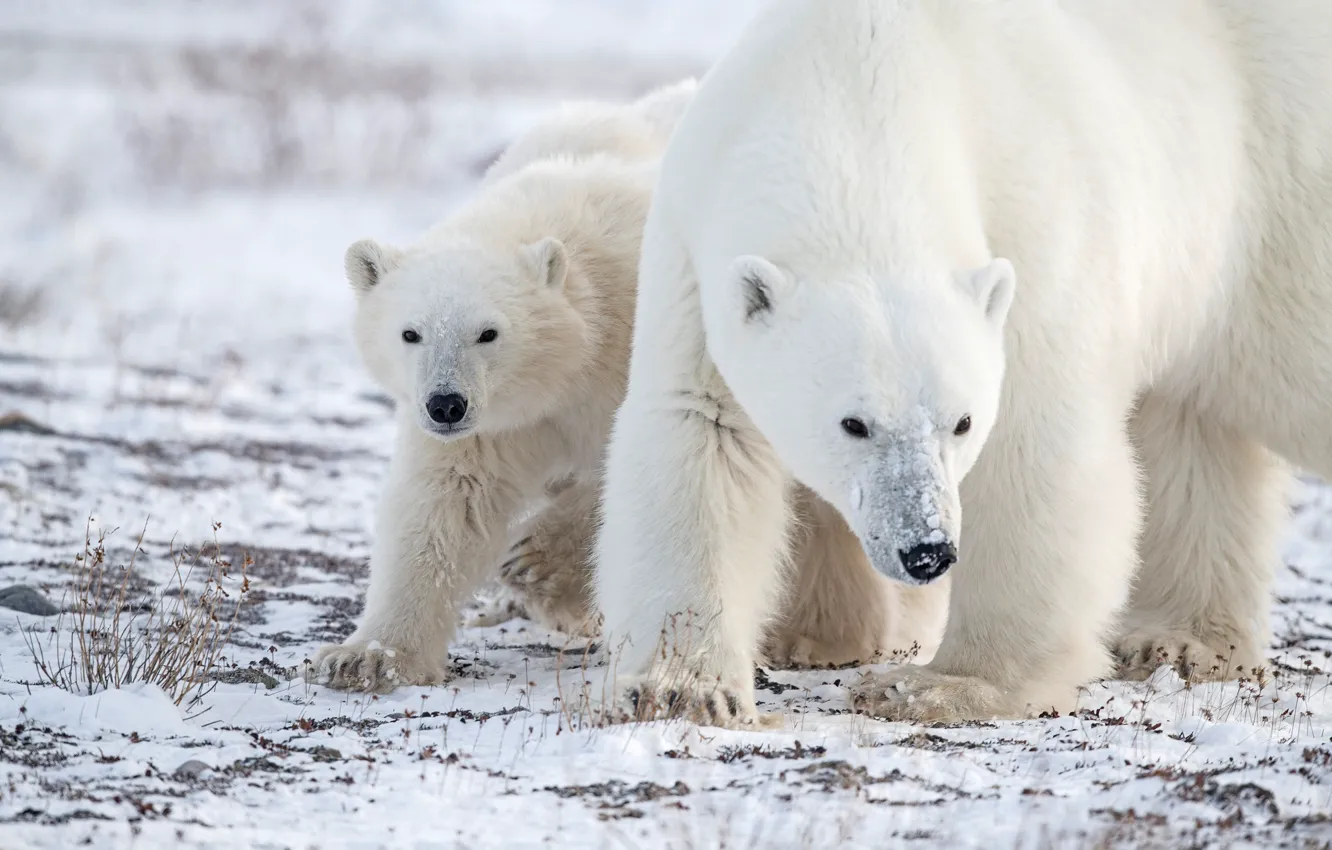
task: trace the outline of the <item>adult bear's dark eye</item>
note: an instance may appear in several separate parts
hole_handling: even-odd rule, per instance
[[[964,436],[971,430],[972,424],[970,416],[963,416],[957,423],[953,432],[955,436]]]
[[[478,338],[478,343],[489,343],[494,341],[498,336],[498,331],[494,329],[487,329],[482,332]]]
[[[846,433],[851,436],[858,439],[865,439],[869,437],[869,431],[867,426],[861,419],[853,417],[849,417],[841,420],[841,426]]]
[[[413,330],[409,329],[402,332],[402,338],[405,343],[414,344],[421,342],[421,337],[419,333]]]

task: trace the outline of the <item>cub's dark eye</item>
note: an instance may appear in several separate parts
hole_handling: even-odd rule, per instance
[[[405,343],[414,344],[421,342],[421,337],[419,333],[409,329],[402,332],[402,338]]]
[[[963,416],[957,423],[953,431],[955,436],[963,436],[971,430],[972,424],[970,416]]]
[[[849,417],[842,420],[840,424],[844,431],[852,437],[859,439],[865,439],[869,437],[869,431],[867,425],[859,418]]]
[[[478,343],[489,343],[494,341],[498,336],[498,332],[494,329],[488,329],[483,331],[478,338]]]

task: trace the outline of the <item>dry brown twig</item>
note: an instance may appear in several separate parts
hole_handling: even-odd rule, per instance
[[[161,688],[177,705],[194,703],[209,691],[209,674],[219,663],[250,587],[246,571],[252,562],[248,554],[233,577],[233,565],[223,558],[216,536],[222,525],[214,523],[211,551],[206,557],[204,546],[191,553],[170,547],[173,576],[162,586],[146,592],[135,590],[136,567],[146,530],[140,533],[127,565],[117,567],[107,563],[106,540],[116,529],[99,531],[94,545],[89,520],[83,550],[73,561],[74,581],[67,597],[73,600],[44,638],[38,631],[25,632],[25,640],[41,680],[74,693],[90,694],[135,683],[151,683]],[[202,574],[201,589],[190,589],[197,572]]]

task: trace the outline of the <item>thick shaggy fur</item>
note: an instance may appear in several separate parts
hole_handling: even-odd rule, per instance
[[[946,635],[932,662],[871,678],[856,693],[861,707],[886,718],[953,721],[1072,709],[1078,686],[1115,669],[1142,676],[1163,659],[1193,677],[1230,677],[1261,662],[1285,475],[1278,457],[1332,477],[1332,137],[1332,8],[1313,0],[1039,0],[911,2],[780,0],[761,13],[732,52],[710,72],[672,139],[646,226],[630,384],[609,445],[597,592],[607,632],[632,649],[619,665],[623,705],[670,704],[709,722],[736,726],[757,720],[748,671],[778,599],[791,480],[804,482],[848,520],[879,572],[910,581],[928,580],[959,555]],[[659,670],[661,625],[687,612],[694,627],[667,680]]]
[[[398,434],[378,516],[365,616],[343,645],[324,647],[313,663],[312,677],[341,689],[386,691],[401,685],[440,683],[450,675],[446,650],[457,629],[460,608],[496,569],[517,598],[513,610],[569,632],[596,631],[589,570],[596,531],[603,448],[626,386],[640,241],[660,153],[695,87],[687,80],[627,105],[580,104],[566,108],[510,147],[490,169],[476,199],[403,251],[363,240],[347,250],[347,271],[358,297],[355,337],[366,366],[397,402]],[[808,665],[867,660],[918,644],[930,650],[941,631],[946,589],[930,588],[932,604],[920,603],[872,573],[854,538],[837,520],[822,524],[813,497],[802,503],[810,523],[798,546],[796,595],[772,633],[773,661]],[[445,429],[427,414],[430,398],[449,391],[468,398],[467,414],[454,431]],[[498,331],[493,341],[479,342],[484,329]],[[419,334],[420,342],[404,343],[406,330]]]

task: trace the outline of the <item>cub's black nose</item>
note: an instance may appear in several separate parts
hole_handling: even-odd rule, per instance
[[[465,417],[468,406],[467,399],[456,393],[436,394],[430,397],[426,404],[426,410],[432,421],[440,424],[451,425],[457,424]]]
[[[956,549],[951,542],[920,544],[908,550],[899,550],[899,557],[907,573],[912,577],[923,582],[929,582],[943,575],[957,560]]]

